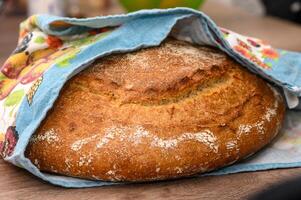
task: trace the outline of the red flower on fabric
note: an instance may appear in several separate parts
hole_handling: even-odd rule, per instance
[[[259,66],[265,69],[269,69],[272,67],[270,66],[269,66],[260,60],[255,56],[253,55],[250,59],[250,60]]]
[[[272,48],[266,48],[262,50],[263,57],[266,58],[275,59],[279,58],[279,55],[277,51]]]
[[[18,140],[18,135],[15,126],[9,126],[7,130],[5,136],[5,140],[2,142],[0,142],[0,155],[4,158],[11,155],[13,152]]]
[[[2,152],[4,148],[4,141],[0,141],[0,154],[2,157]]]
[[[52,48],[56,49],[62,46],[63,43],[62,40],[57,37],[49,35],[48,34],[46,41],[50,48]]]
[[[101,28],[90,30],[89,33],[90,35],[94,35],[105,32],[109,31],[109,29],[104,27],[105,28]]]
[[[247,41],[254,47],[259,48],[261,45],[257,42],[255,40],[248,38]]]
[[[241,46],[238,45],[233,47],[236,51],[249,60],[253,62],[259,66],[265,69],[269,69],[270,67],[260,60],[247,49]]]

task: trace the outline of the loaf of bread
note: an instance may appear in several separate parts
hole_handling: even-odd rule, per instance
[[[284,117],[285,107],[282,98],[275,89],[263,80],[245,69],[219,50],[169,39],[157,47],[149,48],[130,53],[112,55],[99,59],[66,83],[55,104],[31,139],[26,151],[26,155],[41,171],[94,180],[117,181],[144,181],[170,179],[206,172],[234,163],[256,152],[270,142],[279,131]]]

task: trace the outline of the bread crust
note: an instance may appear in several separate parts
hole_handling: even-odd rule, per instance
[[[89,179],[111,181],[144,181],[170,179],[210,171],[238,161],[256,152],[270,142],[279,131],[284,117],[285,107],[282,98],[277,91],[260,78],[250,73],[223,53],[212,48],[195,46],[187,43],[174,40],[168,40],[158,47],[149,48],[126,54],[112,55],[98,60],[86,69],[67,82],[55,104],[31,139],[26,151],[26,156],[42,171]]]

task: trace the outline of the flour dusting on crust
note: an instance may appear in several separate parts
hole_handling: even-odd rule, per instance
[[[225,61],[226,58],[224,54],[218,51],[198,46],[199,47],[191,46],[193,45],[188,45],[185,43],[177,41],[176,43],[165,43],[162,45],[166,48],[167,48],[168,53],[172,54],[176,57],[178,57],[184,55],[185,55],[187,60],[191,59],[189,58],[195,59],[195,58],[204,60],[204,62],[209,59],[213,62],[212,65],[218,65]],[[204,52],[199,49],[206,49],[206,53],[202,53]]]
[[[71,149],[74,151],[78,151],[85,145],[92,143],[96,143],[96,149],[100,149],[109,144],[112,140],[127,141],[135,145],[141,144],[143,142],[147,141],[151,147],[157,148],[168,149],[176,148],[180,144],[186,141],[195,141],[205,145],[214,152],[217,152],[218,150],[217,138],[215,136],[211,131],[207,129],[194,133],[184,133],[176,137],[168,138],[162,138],[156,135],[155,135],[148,131],[142,126],[137,125],[135,126],[113,126],[109,128],[105,129],[104,135],[99,134],[99,135],[96,134],[92,136],[76,141],[71,144]]]
[[[237,141],[235,140],[231,141],[230,141],[226,143],[226,146],[227,150],[230,150],[238,148],[237,147]]]
[[[45,141],[49,144],[59,141],[59,138],[57,134],[53,128],[50,129],[43,133],[38,135],[34,135],[30,140],[31,143],[41,142]]]
[[[88,166],[92,163],[93,157],[91,153],[87,155],[82,155],[79,159],[78,165],[79,167],[84,166]]]
[[[108,144],[110,140],[113,140],[117,136],[121,141],[126,140],[132,142],[133,144],[137,144],[141,143],[142,139],[146,139],[150,140],[152,147],[167,149],[174,148],[178,146],[181,142],[188,141],[196,141],[203,144],[207,145],[210,149],[217,153],[218,147],[216,143],[217,139],[211,131],[207,129],[203,131],[195,133],[185,133],[175,138],[168,139],[164,139],[152,134],[141,126],[128,127],[118,126],[113,126],[113,127],[106,129],[104,137],[97,143],[97,148],[100,148],[106,144]]]
[[[243,134],[247,134],[251,132],[251,129],[254,127],[251,125],[245,124],[241,124],[238,129],[238,133],[239,135]]]
[[[200,132],[194,133],[184,133],[181,135],[175,138],[171,139],[163,139],[156,136],[152,136],[152,141],[151,146],[156,147],[158,147],[166,149],[177,147],[181,142],[190,140],[193,141],[198,141],[198,142],[206,145],[215,152],[219,151],[218,150],[218,146],[216,144],[217,139],[212,132],[206,129],[206,130]]]
[[[87,144],[92,141],[93,141],[99,136],[97,135],[93,135],[93,136],[83,139],[75,141],[71,146],[71,148],[73,151],[77,151],[81,149],[83,145]]]

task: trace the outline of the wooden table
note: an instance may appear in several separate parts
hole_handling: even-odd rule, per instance
[[[180,180],[146,184],[137,184],[107,187],[82,189],[67,189],[56,187],[41,181],[25,171],[1,161],[0,162],[0,199],[65,199],[135,199],[170,199],[174,200],[181,199],[244,199],[255,192],[265,188],[274,183],[301,174],[301,168],[297,169],[274,170],[261,172],[245,173],[213,177],[184,179]],[[221,5],[212,0],[204,6],[203,10],[208,14],[221,26],[249,35],[265,39],[275,46],[281,48],[301,51],[301,26],[287,22],[278,20],[268,17],[261,18],[249,15],[236,8]],[[13,48],[15,48],[18,24],[22,19],[20,18],[7,18],[4,23],[2,18],[0,29],[1,34],[0,41],[0,61],[2,64]]]

